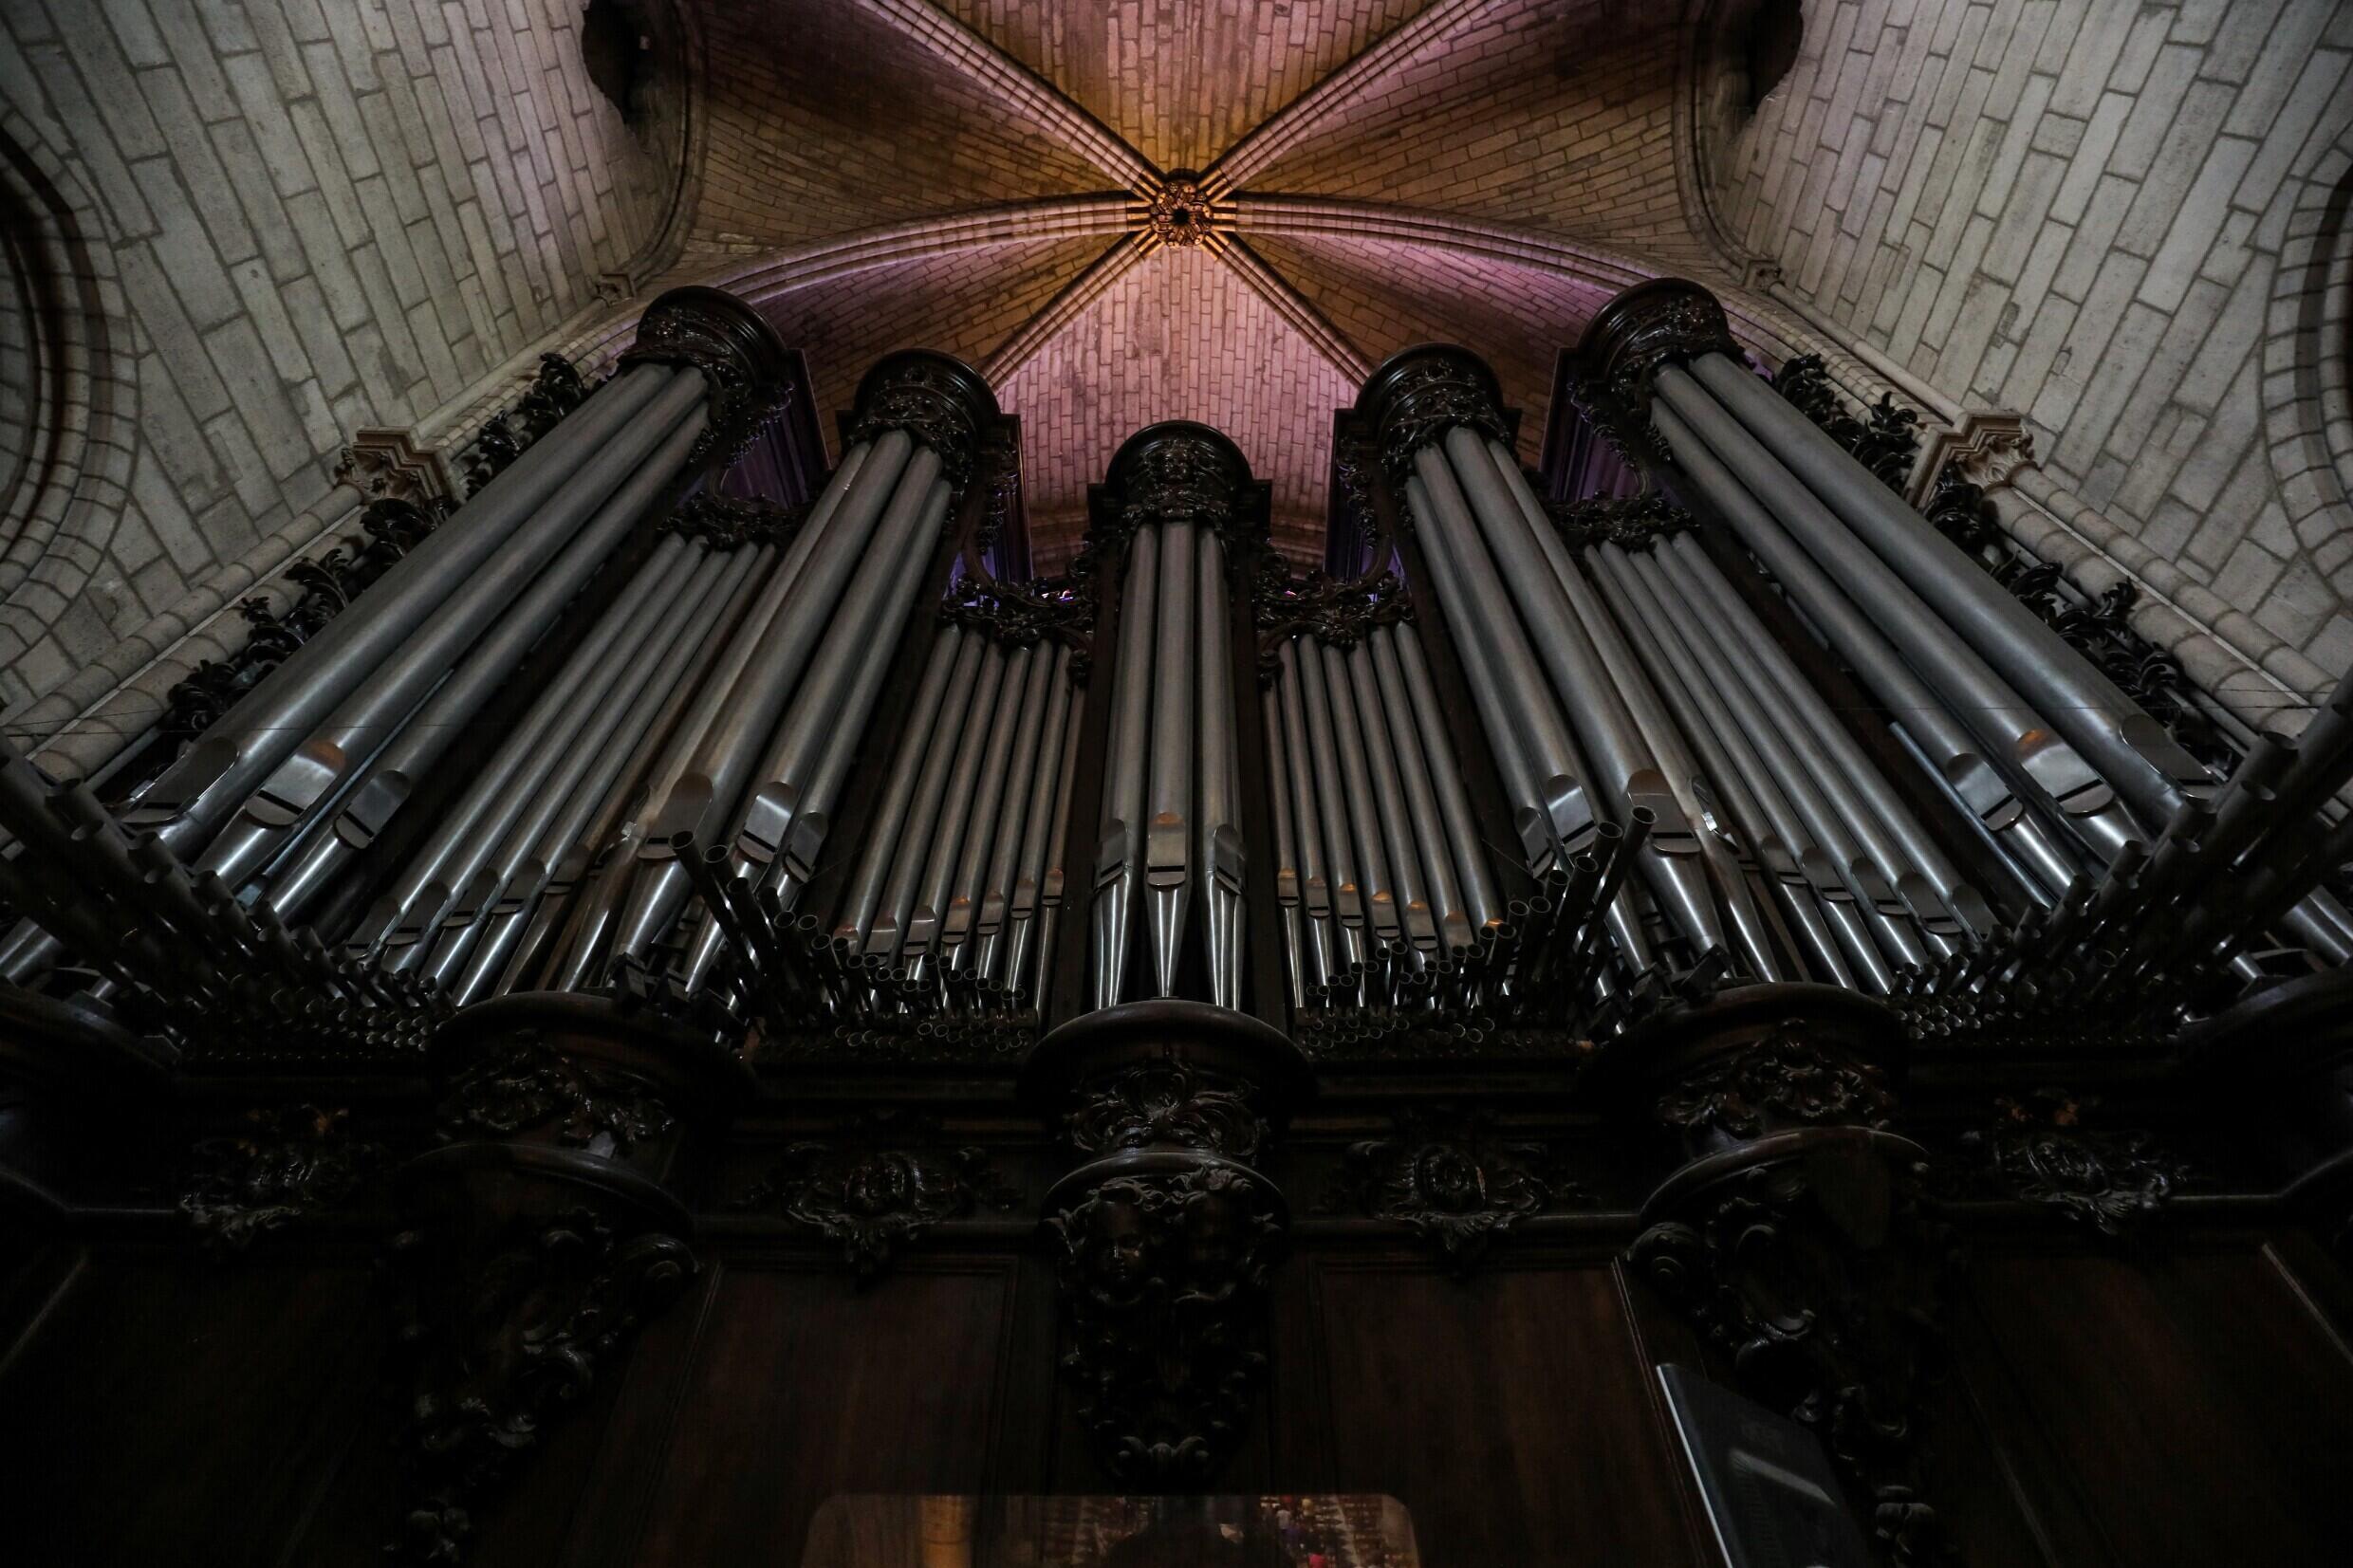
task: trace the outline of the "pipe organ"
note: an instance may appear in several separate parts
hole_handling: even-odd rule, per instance
[[[538,1382],[469,1349],[515,1327],[448,1282],[511,1267],[573,1316],[566,1353],[597,1364],[756,1221],[713,1217],[741,1151],[843,1098],[1054,1132],[1023,1155],[1034,1213],[1008,1230],[927,1153],[893,1147],[794,1201],[865,1277],[928,1228],[1045,1256],[1054,1282],[1057,1397],[1111,1478],[1140,1489],[1204,1489],[1252,1442],[1286,1253],[1413,1232],[1462,1265],[1561,1192],[1482,1132],[1413,1146],[1341,1139],[1369,1115],[1420,1127],[1433,1071],[1563,1145],[1617,1151],[1585,1226],[1746,1389],[1823,1432],[1859,1515],[1887,1530],[1941,1531],[1907,1414],[1926,1295],[1882,1282],[1936,1266],[1922,1172],[1963,1099],[2009,1071],[2201,1094],[2240,1050],[2268,1053],[2288,1098],[2343,1093],[2344,1063],[2353,676],[2297,736],[2256,736],[2226,777],[2211,772],[2096,666],[1754,371],[1704,290],[1663,279],[1612,301],[1578,346],[1567,467],[1531,476],[1495,375],[1468,349],[1430,344],[1393,357],[1338,420],[1335,506],[1348,537],[1312,575],[1286,569],[1268,543],[1268,488],[1225,434],[1176,420],[1137,432],[1107,464],[1067,573],[1023,578],[1017,427],[978,375],[940,354],[894,353],[864,376],[824,485],[799,507],[723,492],[730,465],[778,407],[787,351],[748,306],[708,289],[664,294],[606,378],[145,784],[119,801],[0,749],[3,1048],[0,1153],[21,1196],[70,1217],[96,1097],[168,1108],[267,1078],[433,1134],[396,1161],[383,1202],[423,1219],[404,1554],[446,1558],[556,1411]],[[1791,1312],[1861,1314],[1832,1337],[1761,1326],[1729,1227],[1748,1202],[1853,1278],[1789,1282]],[[2334,1203],[2353,1134],[2314,1110],[2294,1134],[2234,1157],[2241,1189]],[[1307,1214],[1301,1171],[1355,1170]]]

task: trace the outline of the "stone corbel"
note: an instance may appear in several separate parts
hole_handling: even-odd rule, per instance
[[[1948,464],[1955,466],[1963,478],[1988,491],[2008,485],[2017,471],[2034,462],[2031,434],[2022,415],[2002,411],[1964,411],[1954,427],[1932,424],[1924,425],[1921,451],[1908,483],[1908,498],[1915,507],[1925,510],[1939,475]]]
[[[351,485],[370,498],[403,499],[425,505],[454,503],[458,489],[446,458],[437,448],[420,441],[413,429],[361,428],[341,452],[332,475],[337,483]]]

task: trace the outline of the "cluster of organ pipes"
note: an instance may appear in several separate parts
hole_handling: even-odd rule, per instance
[[[1924,1035],[2019,1034],[2066,1016],[2180,1023],[2271,977],[2353,959],[2353,919],[2325,885],[2353,855],[2353,675],[2297,737],[2261,736],[2228,781],[2213,778],[2095,667],[1740,361],[1713,300],[1672,281],[1621,295],[1578,350],[1590,418],[1640,470],[1644,491],[1547,504],[1519,464],[1492,373],[1463,349],[1409,349],[1378,371],[1342,424],[1359,449],[1370,573],[1287,581],[1266,572],[1265,489],[1224,435],[1182,422],[1141,431],[1112,460],[1072,575],[1051,583],[999,582],[982,562],[1006,421],[977,376],[939,355],[894,354],[862,382],[838,465],[806,510],[695,497],[783,385],[784,352],[750,311],[710,290],[665,295],[611,377],[266,678],[120,809],[0,744],[0,900],[22,918],[0,943],[0,973],[169,1034],[415,1048],[452,1009],[518,991],[621,991],[719,1030],[1009,1053],[1070,1013],[1166,997],[1284,1014],[1304,1042],[1335,1052],[1421,1038],[1594,1040],[1719,985],[1810,980],[1891,999]]]

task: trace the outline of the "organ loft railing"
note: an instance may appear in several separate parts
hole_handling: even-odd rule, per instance
[[[746,306],[706,289],[658,300],[618,368],[245,693],[120,812],[10,749],[0,755],[8,1071],[43,1091],[11,1108],[20,1191],[66,1179],[78,1104],[248,1076],[434,1084],[437,1142],[401,1169],[441,1279],[586,1203],[614,1252],[550,1287],[581,1312],[645,1312],[685,1271],[699,1153],[744,1108],[788,1102],[805,1075],[926,1073],[1017,1086],[1066,1145],[1040,1220],[1066,1303],[1077,1406],[1115,1476],[1161,1485],[1200,1482],[1235,1442],[1266,1359],[1254,1324],[1291,1219],[1265,1152],[1319,1082],[1436,1065],[1513,1068],[1668,1135],[1690,1164],[1657,1190],[1634,1258],[1680,1289],[1732,1265],[1704,1249],[1712,1192],[1834,1136],[1882,1199],[1907,1191],[1918,1148],[1890,1132],[1877,1072],[1925,1060],[2171,1060],[2232,1037],[2250,1006],[2325,1007],[2353,924],[2323,881],[2352,856],[2353,683],[2332,693],[2299,738],[2263,737],[2228,778],[2214,777],[2096,667],[1750,369],[1704,291],[1663,280],[1613,301],[1578,349],[1584,427],[1566,495],[1538,493],[1492,372],[1467,349],[1412,348],[1381,366],[1337,425],[1335,542],[1323,573],[1290,576],[1268,546],[1265,488],[1226,435],[1173,422],[1133,435],[1092,493],[1085,545],[1062,578],[1028,578],[1014,427],[977,375],[941,355],[893,354],[864,377],[823,489],[799,507],[717,494],[715,480],[776,405],[784,349]],[[464,1396],[530,1426],[529,1389],[468,1357],[465,1324],[427,1321],[413,1466],[428,1535],[530,1445],[433,1415]],[[1861,1497],[1908,1495],[1908,1455],[1896,1442],[1848,1460]],[[1823,1363],[1817,1381],[1848,1392],[1878,1374]]]

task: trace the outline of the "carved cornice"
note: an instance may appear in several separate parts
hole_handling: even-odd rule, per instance
[[[783,386],[790,373],[787,351],[764,318],[750,304],[722,290],[699,285],[670,289],[652,302],[642,313],[631,346],[619,357],[620,365],[655,362],[690,365],[701,371],[716,389],[772,388]]]
[[[1884,1129],[1896,1107],[1879,1070],[1828,1050],[1810,1039],[1806,1021],[1793,1017],[1758,1041],[1706,1058],[1656,1101],[1654,1112],[1660,1124],[1687,1134],[1712,1133],[1746,1139],[1788,1126],[1855,1126]]]
[[[1645,549],[1659,541],[1695,526],[1691,515],[1655,493],[1627,498],[1603,498],[1547,503],[1547,513],[1565,542],[1577,548],[1608,543],[1632,550]]]
[[[1350,1212],[1408,1227],[1458,1270],[1469,1271],[1485,1253],[1491,1243],[1522,1220],[1555,1208],[1590,1201],[1583,1187],[1561,1171],[1557,1152],[1545,1142],[1500,1136],[1488,1117],[1476,1113],[1413,1111],[1400,1118],[1398,1135],[1350,1145],[1340,1170],[1317,1205],[1322,1213]]]
[[[786,506],[761,499],[732,497],[703,491],[683,500],[661,524],[663,531],[676,533],[721,552],[749,545],[785,546],[796,536],[809,513],[810,505]]]
[[[1090,1080],[1081,1088],[1065,1118],[1065,1130],[1075,1150],[1091,1157],[1126,1150],[1171,1147],[1206,1152],[1246,1163],[1254,1157],[1267,1134],[1267,1124],[1254,1106],[1253,1085],[1176,1061],[1150,1061],[1135,1064]]]
[[[843,435],[845,446],[866,443],[892,430],[899,430],[936,454],[952,486],[960,490],[973,475],[984,438],[1000,416],[997,402],[986,381],[967,365],[946,354],[917,350],[891,354],[876,363],[860,382],[852,417]]]
[[[1511,432],[1503,413],[1501,386],[1491,367],[1471,350],[1454,344],[1424,344],[1399,351],[1373,371],[1354,405],[1374,434],[1373,442],[1388,473],[1401,481],[1411,469],[1415,452],[1457,424],[1495,438],[1509,441]]]
[[[845,1124],[831,1137],[790,1144],[769,1176],[746,1189],[732,1206],[739,1210],[773,1211],[840,1245],[845,1264],[862,1279],[887,1269],[896,1247],[912,1242],[938,1222],[969,1215],[983,1205],[1000,1210],[1011,1208],[1020,1195],[998,1177],[983,1148],[941,1146],[937,1124],[879,1113]]]
[[[1716,351],[1738,361],[1742,356],[1719,302],[1701,286],[1677,278],[1659,278],[1624,290],[1602,308],[1584,333],[1576,354],[1579,406],[1629,460],[1645,467],[1672,461],[1665,443],[1649,419],[1649,403],[1659,368]]]
[[[194,1165],[177,1205],[199,1233],[229,1249],[244,1249],[260,1234],[348,1201],[384,1168],[386,1151],[382,1143],[352,1137],[345,1126],[348,1111],[306,1105],[249,1111],[242,1132],[200,1140],[193,1147]]]
[[[562,1145],[626,1155],[638,1143],[663,1138],[676,1126],[671,1110],[639,1078],[597,1064],[527,1037],[492,1046],[456,1076],[435,1112],[436,1133],[445,1142],[476,1137],[507,1138],[521,1134],[540,1134]]]
[[[2121,1234],[2125,1226],[2154,1213],[2192,1174],[2188,1164],[2162,1148],[2146,1131],[2094,1129],[2082,1126],[2083,1114],[2099,1102],[2047,1089],[2025,1098],[1998,1098],[1993,1125],[1965,1134],[1959,1141],[1966,1164],[1956,1168],[1955,1195],[2004,1196],[2044,1206],[2112,1238]]]

